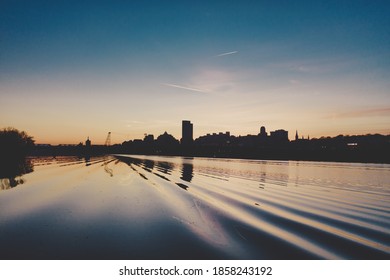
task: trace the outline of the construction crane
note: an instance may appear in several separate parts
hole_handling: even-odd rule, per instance
[[[105,146],[110,146],[111,144],[111,132],[108,132],[107,137],[105,141],[105,145],[104,143]]]
[[[129,134],[127,134],[116,132],[108,132],[105,143],[104,145],[107,146],[111,146],[111,136],[112,134],[117,135],[127,136],[126,137],[126,141],[129,137]]]

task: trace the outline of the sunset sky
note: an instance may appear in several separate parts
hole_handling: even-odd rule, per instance
[[[194,122],[194,137],[208,133],[229,131],[234,135],[258,134],[261,126],[267,127],[267,132],[278,129],[287,129],[291,140],[297,131],[307,137],[333,136],[344,134],[390,133],[390,1],[244,1],[36,1],[0,0],[0,128],[11,126],[29,133],[39,143],[61,143],[76,144],[90,137],[93,144],[103,144],[108,131],[112,131],[112,143],[119,143],[128,139],[143,138],[144,133],[159,135],[166,131],[180,140],[182,119]]]

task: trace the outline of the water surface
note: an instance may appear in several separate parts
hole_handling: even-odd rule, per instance
[[[116,155],[112,156],[89,158],[66,157],[29,159],[33,167],[23,175],[19,174],[14,178],[1,178],[0,201],[0,259],[390,259],[390,165],[278,161]]]

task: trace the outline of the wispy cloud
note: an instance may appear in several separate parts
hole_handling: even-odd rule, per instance
[[[337,119],[348,118],[369,117],[378,116],[389,116],[390,114],[390,107],[378,107],[376,108],[359,109],[343,112],[337,113],[324,117],[327,118]]]
[[[230,52],[222,53],[215,56],[220,57],[230,55],[232,55],[238,53],[238,51],[232,51]]]
[[[185,86],[174,84],[166,83],[165,83],[161,84],[161,85],[170,87],[182,89],[192,91],[206,93],[210,92],[208,90],[196,88]]]
[[[234,89],[239,78],[236,72],[232,71],[227,71],[224,69],[204,68],[199,71],[195,73],[190,77],[190,81],[191,85],[193,85],[197,88],[207,89],[207,93],[217,94],[221,93],[225,93]]]

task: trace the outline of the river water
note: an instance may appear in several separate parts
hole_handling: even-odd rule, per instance
[[[12,178],[2,178],[0,186],[0,259],[390,259],[390,164],[371,164],[246,160],[147,156],[116,155],[112,156],[86,158],[70,157],[40,157],[28,159],[29,173]]]

